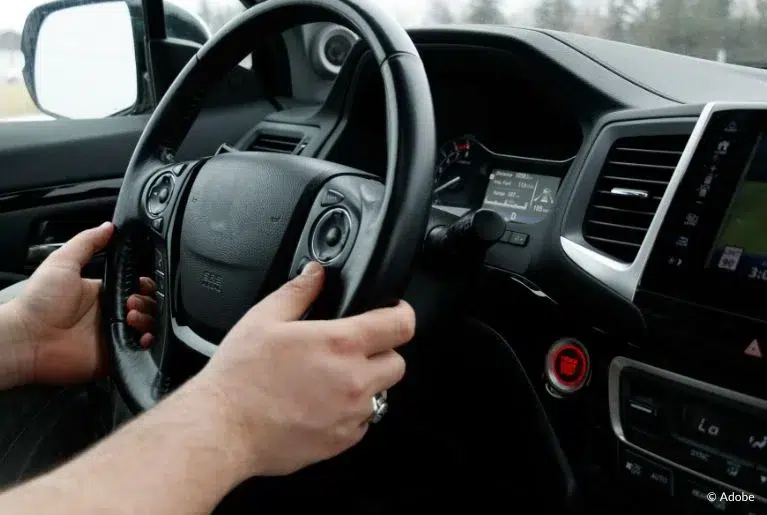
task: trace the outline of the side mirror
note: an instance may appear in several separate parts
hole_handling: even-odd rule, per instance
[[[145,105],[148,93],[144,77],[146,70],[144,55],[144,24],[140,0],[57,0],[37,7],[29,13],[23,30],[21,47],[25,60],[23,76],[30,95],[40,111],[58,118],[100,118],[134,111],[139,106]],[[165,6],[166,37],[202,45],[212,36],[203,19],[168,1]]]
[[[134,27],[144,20],[135,20],[127,3],[121,0],[63,0],[45,4],[34,9],[27,18],[22,35],[22,51],[25,57],[24,78],[31,96],[40,110],[55,117],[74,118],[100,118],[129,111],[136,105],[139,99],[138,42]]]

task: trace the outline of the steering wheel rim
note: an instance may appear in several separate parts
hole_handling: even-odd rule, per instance
[[[112,352],[113,378],[128,407],[135,412],[151,408],[174,386],[174,349],[181,343],[210,357],[216,346],[198,333],[209,328],[199,315],[202,307],[225,305],[211,316],[214,332],[227,330],[251,304],[296,273],[323,228],[316,224],[329,210],[325,202],[330,190],[343,199],[335,207],[345,212],[336,226],[348,231],[335,258],[326,266],[338,280],[320,316],[345,316],[392,303],[403,294],[415,256],[420,248],[429,213],[436,146],[434,115],[426,72],[412,41],[402,27],[379,7],[365,0],[272,0],[250,8],[216,34],[187,64],[156,108],[134,150],[117,201],[113,222],[118,230],[107,255],[103,303],[105,334]],[[311,158],[246,152],[221,155],[191,163],[175,163],[173,157],[198,116],[205,94],[248,53],[252,34],[278,34],[297,25],[325,21],[348,26],[367,44],[380,69],[385,93],[387,121],[387,169],[385,183],[359,170]],[[134,264],[137,236],[149,233],[153,242],[161,296],[158,311],[158,341],[151,352],[140,349],[136,334],[126,325],[128,296],[137,290],[138,275]],[[224,216],[213,200],[213,191],[230,193],[231,211],[259,196],[260,203]],[[218,241],[228,253],[220,254],[203,237]],[[266,211],[263,205],[281,197],[291,197]],[[239,248],[227,247],[230,239],[243,241]],[[182,312],[191,320],[185,327],[179,324]],[[203,288],[208,290],[208,299],[196,300]],[[270,246],[265,242],[276,235],[279,241]],[[259,251],[242,245],[258,242]],[[274,171],[290,174],[279,181]],[[290,260],[289,246],[296,245]],[[251,275],[238,275],[242,268]]]

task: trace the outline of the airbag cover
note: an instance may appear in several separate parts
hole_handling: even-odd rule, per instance
[[[204,165],[191,188],[183,216],[180,240],[179,278],[181,311],[190,323],[199,322],[210,328],[226,331],[253,305],[280,246],[304,191],[311,180],[311,175],[302,171],[300,166],[291,166],[290,156],[278,156],[245,153],[217,155]]]

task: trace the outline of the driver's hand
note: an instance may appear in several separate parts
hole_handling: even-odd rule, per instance
[[[106,247],[114,231],[114,226],[107,222],[98,227],[81,232],[47,258],[34,272],[21,295],[6,305],[10,326],[19,337],[13,339],[14,352],[0,355],[14,355],[19,361],[14,384],[0,385],[7,387],[32,382],[67,384],[81,382],[100,377],[106,371],[107,363],[100,322],[99,292],[101,281],[81,278],[81,269],[98,252]],[[141,339],[142,345],[150,345],[155,304],[151,297],[155,285],[149,278],[141,278],[141,295],[134,295],[128,301],[128,323],[143,334]]]
[[[365,434],[373,410],[371,397],[401,381],[405,371],[405,361],[393,349],[409,341],[414,336],[415,316],[411,306],[404,301],[395,307],[379,309],[354,317],[328,321],[299,321],[321,291],[325,272],[318,263],[309,263],[302,274],[254,306],[231,330],[210,362],[189,386],[201,390],[208,400],[212,399],[235,439],[242,444],[240,451],[251,475],[280,475],[290,473],[310,464],[330,458],[356,444]]]

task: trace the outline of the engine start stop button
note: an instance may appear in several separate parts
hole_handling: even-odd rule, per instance
[[[546,377],[550,387],[558,394],[571,394],[581,389],[588,382],[590,371],[590,363],[588,354],[584,346],[575,339],[563,339],[558,341],[550,348],[546,360]]]

